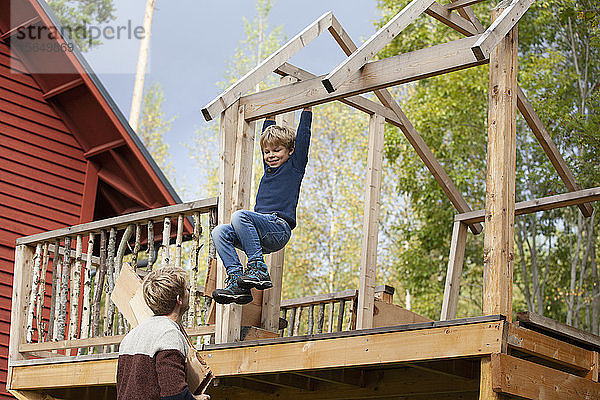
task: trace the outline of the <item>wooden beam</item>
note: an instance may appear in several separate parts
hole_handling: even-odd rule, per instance
[[[110,155],[116,163],[122,172],[136,189],[137,191],[144,200],[146,204],[151,204],[151,200],[150,196],[146,187],[142,185],[137,176],[133,172],[121,154],[115,149],[112,149],[108,151]],[[152,208],[150,206],[146,208]]]
[[[400,128],[418,154],[430,171],[440,186],[457,210],[470,210],[469,206],[460,193],[449,176],[411,123],[403,112],[400,107],[387,90],[376,90],[375,93],[385,106],[360,96],[351,96],[340,101],[362,111],[369,113],[370,115],[377,114],[384,116],[386,121]],[[312,79],[315,75],[289,64],[285,63],[276,70],[277,73],[291,75],[296,77],[300,80]],[[483,228],[479,223],[474,224],[469,224],[472,231],[476,234],[480,233]],[[345,40],[342,47],[348,51],[353,48],[354,44]],[[338,37],[345,37],[338,32]]]
[[[404,29],[420,15],[432,4],[434,0],[413,0],[407,6],[382,27],[366,41],[346,59],[332,70],[321,82],[329,93],[334,92],[356,72],[361,68],[378,53]]]
[[[475,4],[486,0],[457,0],[445,6],[451,11],[454,10]]]
[[[527,399],[555,400],[562,399],[600,399],[600,383],[561,371],[503,354],[492,354],[491,358],[492,378],[492,387],[495,392]]]
[[[321,84],[321,77],[271,89],[262,92],[241,97],[240,104],[248,105],[245,116],[246,120],[255,120],[271,115],[296,110],[304,107],[323,103],[350,96],[421,79],[486,63],[486,60],[477,60],[470,49],[479,36],[474,36],[391,57],[383,60],[368,63],[359,71],[355,72],[349,80],[338,88],[334,93],[328,93]]]
[[[359,281],[357,314],[357,329],[366,329],[373,327],[374,295],[374,289],[376,280],[377,260],[377,250],[379,223],[380,200],[385,121],[382,116],[376,114],[370,117],[367,162],[367,173],[365,185],[365,193],[360,270]]]
[[[520,87],[518,87],[518,108],[540,144],[569,191],[574,192],[581,189],[568,166],[558,150],[555,144],[538,115]],[[584,216],[591,217],[593,209],[590,203],[581,203],[578,206]]]
[[[36,16],[10,29],[1,35],[0,36],[0,40],[5,41],[23,29],[35,24],[41,20],[40,16]]]
[[[516,203],[515,208],[515,215],[520,215],[532,213],[586,203],[600,200],[600,187],[596,187],[567,193]],[[483,222],[485,218],[485,210],[477,210],[462,214],[457,214],[454,221],[460,221],[466,223],[479,222]]]
[[[88,223],[76,225],[69,227],[41,233],[20,238],[16,240],[17,245],[22,244],[32,244],[41,241],[45,241],[59,237],[63,237],[69,235],[84,234],[92,232],[97,233],[102,229],[113,226],[117,229],[121,229],[126,227],[131,224],[142,223],[146,223],[150,220],[155,221],[163,221],[165,216],[176,216],[182,213],[187,214],[194,212],[205,213],[217,206],[217,198],[208,198],[185,203],[162,207],[105,219]]]
[[[84,153],[84,158],[88,159],[113,149],[114,149],[127,145],[124,139],[120,138],[92,148]]]
[[[538,332],[511,324],[509,327],[507,342],[509,349],[517,350],[524,353],[548,360],[574,370],[581,371],[583,376],[594,368],[594,352],[575,345]]]
[[[517,27],[515,26],[490,54],[489,105],[488,128],[486,194],[485,212],[486,216],[484,243],[484,280],[483,309],[484,315],[503,314],[510,321],[512,317],[512,303],[514,236],[516,147],[517,73]],[[503,14],[501,8],[492,11],[492,19]]]
[[[12,294],[10,330],[8,359],[9,363],[16,360],[20,360],[25,358],[19,351],[19,345],[25,341],[26,318],[27,312],[27,295],[30,290],[33,258],[35,253],[32,247],[25,245],[17,245],[15,252],[15,263]],[[12,368],[8,368],[7,389],[11,389],[10,385],[11,381]]]
[[[221,113],[220,132],[219,198],[218,221],[221,224],[230,222],[233,211],[232,207],[235,196],[233,192],[236,148],[236,140],[238,129],[239,101],[236,102]],[[233,304],[226,305],[216,304],[216,324],[215,343],[226,343],[240,340],[242,309],[241,305]],[[216,273],[216,282],[217,288],[223,288],[225,284],[226,272],[222,260],[218,256],[218,265]]]
[[[466,36],[471,36],[478,33],[476,28],[470,20],[448,9],[448,5],[441,5],[434,1],[425,12],[432,17]]]
[[[485,29],[471,8],[472,7],[462,7],[464,8],[460,8],[456,11],[458,11],[459,15],[468,20],[473,24],[477,33],[481,33],[485,31]],[[452,3],[459,0],[451,0],[451,4]]]
[[[202,110],[205,120],[209,121],[221,113],[237,101],[244,94],[255,87],[257,83],[262,81],[274,70],[319,36],[331,26],[332,12],[330,11],[324,14],[272,54],[252,70],[205,106]]]
[[[590,333],[573,327],[544,316],[531,312],[519,312],[517,315],[517,319],[519,323],[529,328],[559,336],[568,340],[577,342],[587,347],[592,347],[599,351],[600,347],[600,336],[596,335]]]
[[[467,226],[463,223],[454,221],[453,231],[449,259],[446,277],[444,294],[440,320],[448,320],[455,319],[457,309],[464,256],[466,244],[467,232]]]
[[[295,341],[282,343],[206,349],[199,353],[209,363],[216,376],[237,376],[258,373],[268,373],[348,367],[372,366],[414,361],[475,356],[481,356],[501,351],[504,321],[461,325],[424,329],[417,331],[402,331],[364,335],[360,335],[305,341]]]
[[[13,378],[11,384],[11,389],[23,389],[27,390],[44,389],[49,389],[63,387],[88,386],[97,385],[113,385],[116,383],[117,359],[109,359],[107,360],[98,360],[83,362],[72,362],[58,363],[54,364],[50,367],[46,365],[22,366],[14,367]]]
[[[138,195],[136,189],[123,179],[115,174],[105,169],[100,169],[98,172],[99,179],[106,183],[122,194],[135,202],[145,208],[150,208],[153,207],[149,204],[142,198]]]
[[[79,221],[80,223],[84,223],[93,221],[98,187],[98,166],[92,161],[88,160],[86,164],[86,169],[83,192],[81,210]]]
[[[495,9],[502,9],[502,11],[483,34],[481,35],[472,48],[473,53],[479,60],[483,60],[489,58],[492,51],[506,36],[516,25],[520,19],[530,6],[534,0],[503,0]]]
[[[83,78],[78,78],[71,81],[56,87],[42,94],[42,97],[46,100],[48,100],[63,93],[83,85],[84,83]]]

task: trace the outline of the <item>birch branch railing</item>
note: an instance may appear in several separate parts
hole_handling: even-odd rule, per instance
[[[141,276],[156,267],[172,264],[185,267],[190,273],[191,294],[190,309],[184,321],[191,336],[214,335],[214,326],[207,326],[206,316],[211,299],[198,292],[197,281],[200,271],[206,269],[208,264],[201,265],[201,248],[211,249],[208,255],[209,260],[216,257],[209,234],[203,234],[202,223],[210,231],[215,226],[217,210],[217,198],[210,198],[116,217],[42,233],[17,239],[10,349],[11,360],[39,357],[51,357],[101,352],[113,350],[130,327],[109,299],[123,263],[128,261]]]

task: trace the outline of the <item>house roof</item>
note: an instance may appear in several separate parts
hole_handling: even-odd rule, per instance
[[[84,157],[96,171],[98,181],[95,214],[90,217],[99,218],[144,209],[157,207],[181,202],[180,198],[139,138],[132,129],[112,98],[76,46],[71,50],[67,48],[72,42],[56,17],[45,1],[33,0],[10,1],[4,0],[0,2],[0,39],[10,43],[11,51],[17,54],[43,92],[43,97],[54,109],[72,133],[82,149]],[[52,29],[53,35],[34,35],[18,34],[29,27],[36,29]],[[31,51],[35,44],[60,51]]]

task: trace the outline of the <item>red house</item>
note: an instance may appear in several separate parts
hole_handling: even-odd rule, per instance
[[[19,237],[130,212],[179,203],[180,199],[89,66],[77,50],[52,47],[54,51],[34,51],[27,40],[13,40],[28,29],[39,32],[60,26],[44,0],[0,0],[0,398],[13,398],[5,390],[7,365],[15,239]],[[57,41],[47,38],[48,43],[53,45]]]

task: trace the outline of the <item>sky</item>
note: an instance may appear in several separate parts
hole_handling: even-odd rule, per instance
[[[176,116],[171,129],[163,138],[170,146],[171,160],[176,173],[175,187],[194,186],[197,173],[186,145],[192,145],[194,130],[207,125],[200,110],[220,93],[216,83],[222,80],[229,60],[244,37],[244,17],[251,21],[256,15],[256,2],[252,0],[221,0],[216,2],[195,0],[157,0],[153,21],[149,62],[145,82],[146,88],[154,82],[160,83],[165,91],[165,101],[163,109],[167,117]],[[270,30],[280,24],[288,40],[330,9],[354,41],[359,45],[375,31],[374,22],[381,15],[374,0],[304,0],[300,2],[287,0],[275,0],[268,21]],[[103,45],[83,54],[126,117],[129,113],[139,49],[139,40],[124,36],[119,39],[103,39]],[[316,74],[326,74],[346,57],[329,33],[324,33],[289,61]],[[114,0],[117,19],[110,24],[114,26],[142,26],[146,0]],[[194,200],[186,192],[178,191],[184,201]]]

